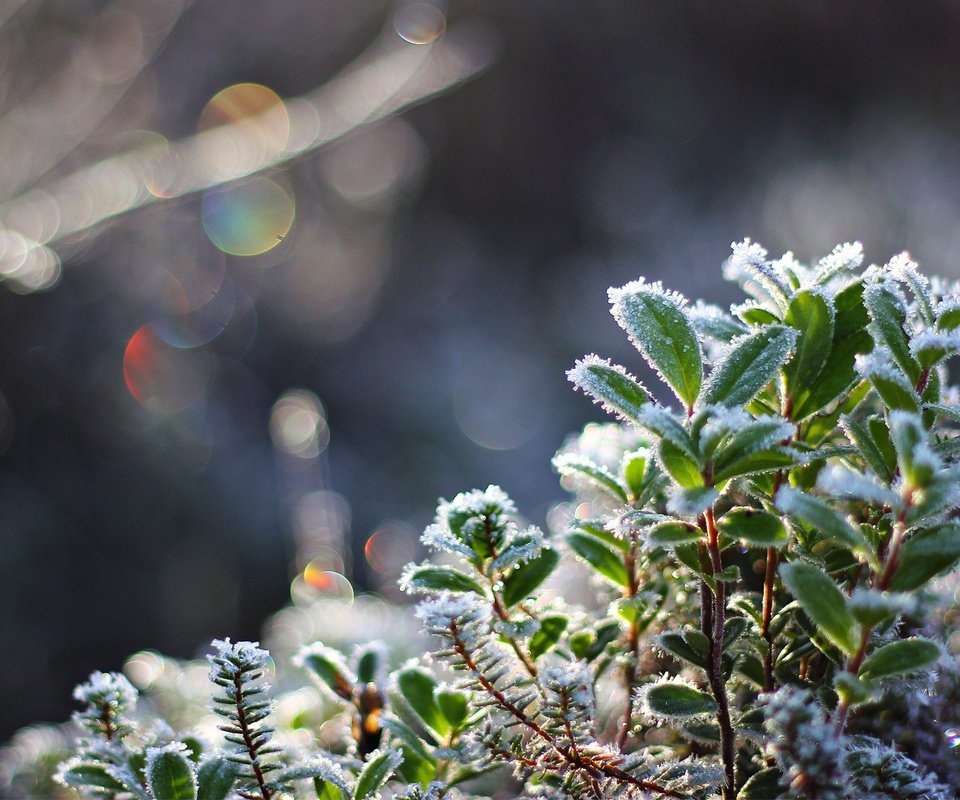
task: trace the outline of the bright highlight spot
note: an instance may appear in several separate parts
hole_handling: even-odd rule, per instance
[[[949,728],[945,730],[944,735],[949,748],[955,748],[960,747],[960,729],[954,728]]]
[[[212,189],[204,194],[201,205],[202,224],[210,240],[225,253],[241,256],[252,256],[264,253],[277,246],[290,231],[295,217],[295,203],[293,197],[284,189],[272,180],[262,177],[253,177],[241,183]]]
[[[323,405],[314,393],[304,390],[291,390],[283,395],[274,405],[270,420],[270,433],[275,447],[283,452],[305,459],[317,457],[328,446],[330,436]]]
[[[394,17],[394,26],[396,31],[401,38],[410,43],[419,45],[428,44],[438,39],[444,32],[446,25],[446,20],[442,11],[431,3],[423,2],[414,2],[403,6],[397,11]]]
[[[273,90],[259,84],[243,83],[227,87],[214,96],[203,110],[197,127],[202,131],[227,124],[240,125],[246,134],[254,136],[269,152],[278,153],[286,146],[290,131],[289,117],[283,101]]]
[[[147,689],[160,677],[165,665],[164,659],[158,654],[152,651],[141,651],[129,657],[123,667],[123,672],[138,689]]]
[[[208,381],[209,365],[207,357],[199,351],[178,349],[169,345],[157,336],[149,326],[144,326],[133,335],[126,346],[123,362],[123,374],[128,389],[134,398],[148,409],[163,414],[172,414],[186,409],[202,398]]]
[[[295,578],[291,585],[291,596],[295,603],[310,603],[318,599],[338,600],[350,603],[354,600],[354,590],[348,579],[343,575],[337,572],[329,570],[322,570],[312,562],[305,568],[303,573]]]

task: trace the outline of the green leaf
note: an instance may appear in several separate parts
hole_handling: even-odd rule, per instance
[[[652,714],[670,718],[679,718],[697,715],[715,713],[717,707],[715,701],[710,695],[684,683],[667,681],[650,685],[643,689],[643,697],[646,707]]]
[[[211,758],[200,766],[197,776],[197,800],[224,800],[229,794],[235,781],[238,769],[237,765],[225,758]]]
[[[851,707],[856,707],[872,699],[873,693],[870,686],[858,676],[846,671],[838,671],[834,677],[834,687],[840,700]]]
[[[696,462],[668,440],[663,438],[658,445],[659,460],[665,471],[683,488],[692,488],[704,486],[704,479]]]
[[[724,624],[724,628],[722,644],[722,649],[725,650],[732,646],[749,628],[749,621],[743,617],[734,616],[728,618]]]
[[[701,651],[690,644],[682,633],[678,631],[667,631],[656,637],[656,642],[659,647],[677,658],[685,661],[697,667],[706,668],[706,653]]]
[[[784,584],[800,603],[801,607],[817,628],[828,640],[848,655],[852,655],[856,648],[856,623],[846,604],[844,597],[833,581],[817,567],[803,562],[794,562],[780,566],[780,574]]]
[[[435,697],[437,682],[433,675],[426,669],[416,666],[409,666],[401,669],[396,673],[396,682],[400,693],[412,709],[427,727],[442,737],[448,733],[450,725],[441,710]]]
[[[391,715],[387,715],[382,718],[382,726],[390,732],[393,737],[397,739],[404,748],[405,753],[413,754],[417,759],[428,762],[432,760],[431,755],[427,748],[426,741],[417,734],[409,724]],[[399,707],[394,706],[394,712]],[[395,694],[392,699],[397,699]],[[435,744],[431,740],[429,744]]]
[[[697,526],[691,523],[671,520],[656,525],[649,530],[646,539],[652,545],[671,548],[679,545],[698,542],[704,539],[704,532]]]
[[[621,503],[626,503],[628,499],[625,489],[611,473],[604,467],[595,463],[588,458],[568,453],[556,456],[553,460],[553,466],[561,476],[584,479],[595,487],[605,492]]]
[[[798,385],[790,415],[791,420],[798,421],[818,412],[843,394],[857,379],[855,363],[856,355],[868,353],[873,349],[873,339],[866,327],[870,319],[862,303],[863,283],[858,281],[838,292],[834,299],[834,328],[829,357],[814,383],[805,387]]]
[[[862,368],[864,376],[874,388],[885,404],[891,409],[898,409],[916,412],[920,407],[920,399],[913,386],[899,367],[891,362],[884,363],[871,356],[871,360],[864,363]]]
[[[960,327],[960,304],[953,302],[941,302],[937,310],[936,330],[941,331],[952,331]]]
[[[757,451],[728,464],[722,469],[715,469],[713,476],[715,481],[722,482],[735,477],[779,470],[789,470],[806,463],[806,457],[799,450],[784,446],[776,446],[768,449]]]
[[[910,352],[908,338],[904,330],[906,311],[900,298],[882,282],[875,281],[865,287],[863,295],[864,303],[880,338],[890,351],[895,361],[908,377],[911,383],[915,384],[920,374],[921,368]]]
[[[546,546],[537,557],[520,565],[513,569],[508,577],[504,579],[503,584],[502,599],[506,607],[511,607],[530,596],[552,573],[559,562],[559,552]]]
[[[856,620],[862,625],[871,627],[885,621],[910,608],[909,595],[888,592],[865,588],[859,588],[851,595],[847,602],[848,607]]]
[[[567,376],[572,383],[599,404],[608,412],[618,416],[628,422],[635,422],[642,407],[650,402],[649,394],[643,386],[622,367],[601,359],[596,356],[588,356],[576,363],[573,369],[568,371]]]
[[[386,750],[372,753],[357,779],[354,795],[354,800],[365,800],[379,791],[403,760],[399,752]]]
[[[780,518],[768,512],[746,507],[736,507],[727,512],[717,523],[719,531],[733,539],[737,539],[751,546],[780,548],[786,545],[788,538],[787,530]]]
[[[461,726],[469,714],[468,696],[466,692],[440,686],[435,693],[436,702],[445,719],[453,729]]]
[[[792,404],[803,390],[812,385],[829,359],[833,336],[834,320],[833,308],[822,294],[808,290],[797,293],[792,299],[784,317],[784,322],[798,331],[793,357],[784,367],[784,383],[787,396]]]
[[[567,540],[574,552],[591,566],[598,573],[617,586],[624,587],[629,585],[626,569],[622,560],[607,547],[594,538],[581,533],[573,533],[568,535]]]
[[[884,456],[865,425],[849,416],[842,416],[840,420],[840,424],[847,437],[855,446],[864,460],[870,467],[883,481],[890,482],[893,476],[892,471],[888,469]]]
[[[384,648],[377,643],[368,643],[360,647],[355,655],[357,680],[359,685],[364,686],[371,682],[375,682],[383,667],[385,656]]]
[[[884,417],[879,415],[868,418],[867,425],[873,439],[881,453],[889,473],[893,475],[896,468],[897,460],[896,451],[892,441],[887,423]]]
[[[126,792],[128,787],[108,773],[105,765],[97,762],[80,762],[74,763],[62,770],[59,774],[63,782],[68,786],[75,789],[90,789],[103,790],[107,792]]]
[[[644,491],[648,484],[647,478],[651,476],[649,471],[650,453],[645,449],[626,454],[622,468],[625,482],[631,495],[635,497],[640,496]]]
[[[441,591],[445,590],[459,593],[472,592],[483,595],[484,591],[480,585],[467,575],[453,568],[428,564],[423,564],[409,569],[405,571],[401,580],[401,584],[405,591]]]
[[[939,646],[931,640],[921,637],[912,637],[887,644],[874,651],[863,663],[860,670],[860,676],[865,680],[875,680],[911,672],[930,666],[940,658],[941,652]]]
[[[148,753],[146,776],[152,797],[156,800],[194,800],[197,796],[197,784],[196,777],[190,761],[185,755],[172,749],[160,748]]]
[[[703,389],[700,404],[745,405],[776,376],[780,368],[789,357],[797,335],[795,329],[780,325],[769,325],[737,338],[731,343],[729,351],[715,367]]]
[[[815,529],[825,538],[834,541],[874,562],[876,558],[870,543],[860,529],[852,525],[842,513],[832,508],[821,499],[788,486],[781,486],[774,499],[775,504],[778,509],[789,516],[802,521]]]
[[[601,520],[580,520],[576,519],[571,522],[570,527],[575,530],[591,536],[624,553],[628,552],[630,546],[625,540],[618,537],[604,527],[604,522]],[[641,526],[647,524],[640,522]]]
[[[919,449],[926,445],[926,433],[920,416],[896,410],[889,415],[890,434],[896,450],[901,473],[913,488],[925,488],[934,477],[935,465],[936,460],[930,457],[929,451],[918,457]]]
[[[781,780],[782,773],[776,768],[772,767],[764,769],[750,777],[743,785],[737,795],[737,800],[772,800],[781,796],[782,791]]]
[[[935,576],[953,567],[960,558],[960,526],[953,524],[947,524],[919,531],[906,540],[899,553],[899,565],[889,586],[892,591],[910,591],[920,588]]]
[[[731,583],[732,582],[737,582],[740,578],[740,570],[738,565],[729,565],[716,573],[712,576],[715,581]]]
[[[700,390],[703,375],[702,356],[696,331],[677,297],[655,286],[635,282],[616,290],[611,290],[612,313],[633,343],[686,407],[692,406]]]
[[[569,620],[565,615],[551,615],[545,617],[541,620],[540,627],[532,636],[529,643],[529,651],[531,658],[536,659],[554,647],[568,626]]]
[[[642,410],[639,416],[639,424],[660,438],[669,442],[693,461],[699,463],[699,455],[695,444],[679,418],[668,410],[658,405],[650,404]]]
[[[303,666],[309,670],[338,697],[348,701],[352,699],[353,685],[351,678],[347,672],[339,653],[331,648],[313,647],[303,651],[301,657]]]
[[[713,456],[714,474],[724,472],[741,460],[759,451],[768,449],[772,446],[790,438],[794,432],[794,427],[780,418],[772,417],[749,421],[726,439]]]
[[[716,502],[720,493],[712,487],[702,486],[688,489],[680,488],[672,492],[668,506],[673,512],[681,516],[692,516],[702,513]]]
[[[314,787],[317,800],[346,800],[350,795],[333,782],[317,778],[314,781]]]

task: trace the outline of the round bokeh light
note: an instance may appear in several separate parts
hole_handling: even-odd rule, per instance
[[[245,131],[254,134],[270,151],[280,151],[286,145],[289,135],[289,117],[282,99],[272,90],[262,85],[251,83],[241,83],[223,89],[209,101],[201,114],[198,127],[201,131],[227,124],[241,124]]]
[[[144,326],[133,335],[127,344],[123,360],[123,374],[128,389],[133,397],[148,409],[163,414],[173,414],[187,409],[204,396],[209,375],[209,361],[205,354],[197,350],[179,349],[168,344],[158,337],[150,326]]]
[[[295,203],[293,197],[277,183],[265,177],[253,177],[241,183],[212,189],[204,194],[201,205],[202,224],[210,240],[223,252],[239,256],[253,256],[262,254],[277,246],[291,229],[295,215]]]

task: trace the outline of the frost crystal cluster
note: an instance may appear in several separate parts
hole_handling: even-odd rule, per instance
[[[960,351],[960,289],[924,276],[906,254],[864,270],[860,244],[844,244],[811,266],[788,254],[773,260],[758,243],[736,243],[723,271],[747,296],[729,310],[685,298],[641,279],[609,292],[613,315],[639,353],[626,367],[588,355],[567,373],[575,386],[617,419],[589,425],[564,445],[553,464],[572,500],[549,513],[549,531],[528,524],[499,486],[466,492],[440,504],[422,539],[430,557],[403,570],[401,588],[412,598],[431,652],[406,662],[381,643],[364,641],[362,621],[350,654],[329,640],[271,658],[256,643],[216,641],[210,659],[210,711],[196,710],[186,666],[167,660],[138,693],[123,675],[96,673],[78,689],[74,732],[26,730],[2,753],[0,777],[15,797],[46,793],[152,800],[448,798],[677,798],[735,800],[947,800],[957,795],[960,706],[957,563],[960,557],[960,393],[950,380],[948,361]],[[663,383],[653,392],[640,382],[648,376]]]

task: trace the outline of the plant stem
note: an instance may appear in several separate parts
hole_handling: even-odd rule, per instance
[[[725,614],[725,583],[717,580],[713,599],[712,620],[705,614],[702,618],[704,623],[713,622],[704,631],[710,641],[708,668],[708,679],[717,707],[717,719],[720,732],[720,752],[725,774],[725,781],[722,791],[722,800],[735,800],[736,792],[735,766],[736,756],[736,736],[731,721],[729,707],[722,666],[722,652]],[[704,512],[707,537],[707,547],[710,558],[711,574],[715,575],[723,569],[713,507]],[[708,599],[702,589],[701,594],[704,603]]]
[[[259,764],[258,747],[253,741],[254,737],[250,729],[243,706],[243,688],[240,673],[236,672],[233,677],[233,681],[235,689],[235,704],[237,712],[237,726],[240,730],[250,761],[251,768],[254,774],[262,800],[270,800],[272,794],[266,786],[263,772]],[[239,793],[246,798],[251,795]]]
[[[472,672],[480,687],[492,697],[499,707],[508,713],[538,737],[547,743],[570,766],[575,769],[582,769],[593,778],[603,777],[614,779],[647,792],[657,792],[664,796],[683,799],[686,795],[666,788],[654,782],[641,780],[622,770],[599,755],[581,753],[575,748],[566,747],[555,740],[553,736],[534,720],[530,718],[504,695],[482,671],[459,634],[455,624],[451,624],[448,634],[453,645],[453,651],[460,657],[464,666]],[[515,759],[516,755],[511,752],[508,757]],[[522,759],[516,759],[526,764]]]
[[[886,559],[879,577],[875,576],[874,588],[878,591],[882,592],[886,591],[899,565],[899,553],[906,530],[906,515],[911,503],[908,494],[904,509],[898,514],[891,537]],[[857,650],[853,656],[849,658],[844,670],[857,676],[865,659],[874,626],[870,625],[864,627],[861,633],[861,639]],[[843,731],[849,711],[849,703],[841,701],[837,707],[835,719],[835,735],[839,737]]]
[[[633,713],[633,696],[636,679],[640,634],[639,622],[635,619],[630,625],[627,644],[627,662],[624,667],[624,685],[626,693],[626,707],[617,740],[617,745],[622,751],[629,737]],[[636,573],[636,563],[635,544],[632,543],[625,557],[624,562],[628,577],[628,584],[623,594],[627,598],[635,597],[639,588]]]

